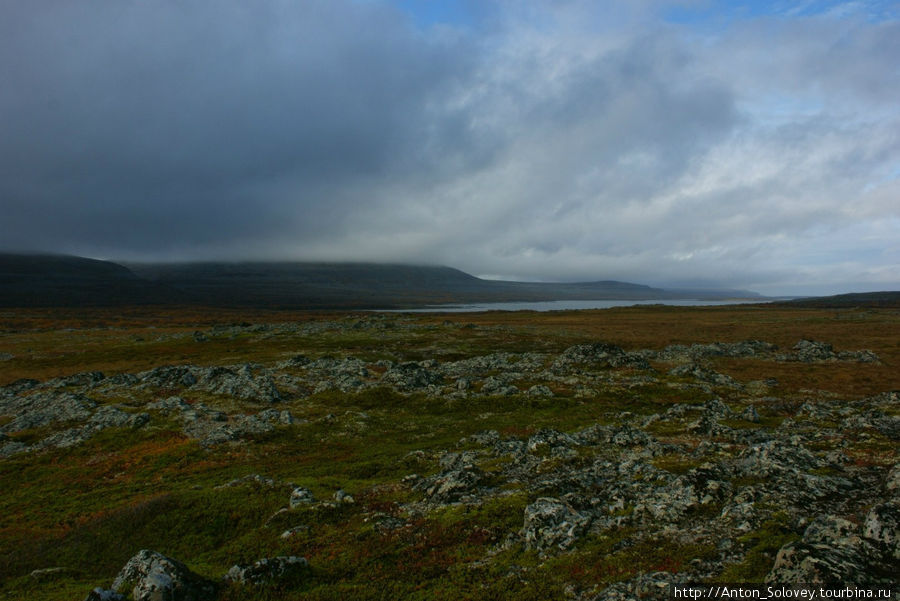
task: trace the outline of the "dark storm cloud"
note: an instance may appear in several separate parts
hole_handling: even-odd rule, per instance
[[[462,122],[450,127],[433,127],[431,111],[471,66],[467,50],[453,39],[425,38],[409,27],[400,14],[381,6],[339,2],[86,2],[3,3],[0,38],[0,112],[0,158],[6,218],[3,235],[6,244],[153,252],[168,245],[188,249],[283,234],[278,225],[296,229],[298,235],[313,236],[335,225],[352,206],[341,206],[333,185],[394,176],[398,171],[430,170],[437,157],[418,152],[421,141],[464,155],[479,155]],[[365,198],[347,198],[348,203],[365,202]]]

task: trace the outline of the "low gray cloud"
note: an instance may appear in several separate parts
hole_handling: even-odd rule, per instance
[[[899,22],[847,16],[769,17],[731,23],[716,30],[664,22],[665,3],[497,2],[476,24],[424,25],[384,1],[110,2],[0,2],[0,239],[6,248],[58,251],[121,259],[347,259],[445,263],[474,273],[544,280],[617,279],[664,284],[707,282],[777,292],[897,287],[900,275],[900,117]]]

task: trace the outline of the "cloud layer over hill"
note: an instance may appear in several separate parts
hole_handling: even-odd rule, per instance
[[[625,279],[655,284],[715,284],[753,288],[765,293],[820,292],[897,287],[900,275],[900,68],[900,20],[880,3],[824,3],[821,10],[789,15],[770,7],[754,13],[716,13],[701,3],[623,2],[437,3],[454,9],[443,14],[409,12],[408,3],[338,0],[302,2],[109,2],[0,3],[0,236],[6,249],[41,249],[120,259],[262,259],[431,261],[486,275],[545,280]]]

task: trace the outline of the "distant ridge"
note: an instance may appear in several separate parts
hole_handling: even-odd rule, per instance
[[[180,300],[180,293],[139,277],[124,266],[112,262],[65,255],[0,253],[0,306],[52,307],[57,306],[114,306],[132,304],[176,303]]]
[[[863,307],[877,307],[900,308],[900,291],[880,291],[878,292],[856,293],[841,294],[829,296],[794,299],[780,303],[793,306],[816,308],[840,308]]]
[[[150,264],[132,263],[121,265],[113,262],[58,255],[26,255],[0,254],[0,306],[111,306],[133,304],[184,304],[229,307],[324,309],[408,308],[451,303],[527,302],[565,300],[647,300],[747,298],[763,298],[751,292],[727,290],[675,291],[619,281],[604,281],[569,283],[545,283],[484,280],[450,267],[398,264],[298,262],[221,262]]]

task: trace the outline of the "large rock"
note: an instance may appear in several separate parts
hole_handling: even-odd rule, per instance
[[[162,366],[138,374],[142,387],[150,387],[167,389],[184,388],[188,388],[196,384],[197,379],[194,373],[196,369],[189,366]]]
[[[896,560],[900,560],[900,502],[892,501],[874,506],[867,514],[863,528],[863,535],[880,545]]]
[[[586,364],[598,367],[609,367],[614,368],[629,367],[639,369],[650,369],[650,365],[641,354],[625,352],[621,347],[610,344],[599,342],[598,343],[577,345],[567,348],[554,363],[552,367],[555,371],[565,371],[578,364]]]
[[[213,599],[217,593],[215,584],[193,573],[183,563],[150,550],[141,550],[127,562],[113,582],[112,588],[117,591],[130,590],[134,601],[205,601]]]
[[[459,469],[454,469],[443,472],[431,481],[425,492],[431,502],[443,504],[459,501],[464,496],[476,492],[478,484],[484,478],[481,470],[475,466],[469,465]]]
[[[290,494],[289,503],[290,507],[294,508],[315,503],[316,500],[313,494],[309,489],[302,487],[295,487]]]
[[[431,385],[439,384],[443,378],[441,374],[426,368],[415,362],[406,362],[392,367],[382,375],[382,383],[392,385],[401,391],[410,391],[427,387]]]
[[[89,419],[97,403],[91,399],[80,394],[49,392],[42,391],[25,397],[14,397],[0,404],[0,414],[15,415],[14,419],[0,427],[0,431],[9,433],[23,430],[43,427],[62,422],[77,422]]]
[[[576,539],[584,533],[589,525],[590,518],[580,513],[564,502],[558,499],[546,497],[542,497],[526,507],[524,514],[524,524],[523,531],[526,549],[537,549],[542,552],[550,550],[567,550],[572,547]]]
[[[884,577],[885,571],[880,552],[858,536],[858,526],[846,520],[832,516],[824,516],[817,519],[806,528],[802,540],[789,543],[779,550],[773,568],[766,577],[767,583],[823,584],[875,584]]]
[[[264,373],[257,373],[258,369],[250,365],[244,365],[237,368],[218,367],[208,368],[201,370],[197,387],[218,395],[229,396],[243,400],[272,403],[280,401],[281,396],[271,376]]]

